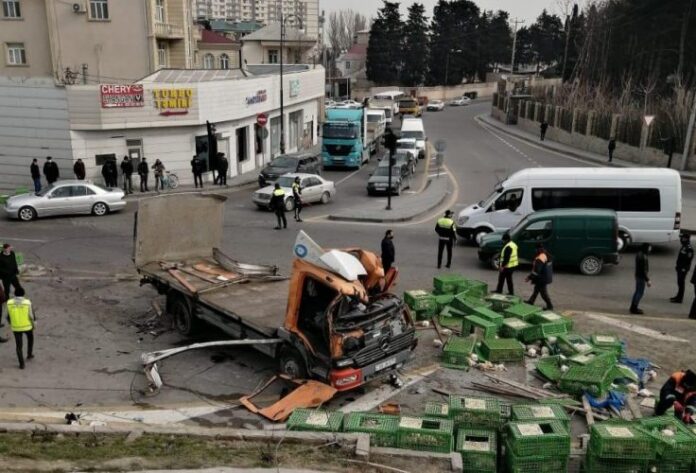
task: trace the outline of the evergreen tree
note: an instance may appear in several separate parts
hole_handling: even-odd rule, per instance
[[[480,36],[480,11],[476,4],[469,0],[456,0],[449,2],[444,0],[440,0],[434,9],[434,15],[431,25],[430,84],[438,84],[455,85],[461,83],[465,77],[471,81],[475,77],[480,59],[478,47]]]
[[[367,78],[377,84],[398,84],[402,62],[402,46],[403,26],[399,9],[399,3],[384,0],[384,5],[378,12],[377,17],[370,27],[370,38],[368,44],[366,62],[366,70]]]
[[[479,80],[485,81],[486,73],[496,64],[505,63],[509,62],[511,56],[512,38],[512,32],[508,22],[509,16],[507,12],[500,10],[494,14],[491,12],[485,12],[481,15],[479,41],[478,67],[477,72]]]
[[[408,10],[408,18],[405,25],[405,34],[402,58],[403,64],[401,77],[403,85],[412,86],[418,86],[424,83],[428,69],[428,25],[424,6],[419,3],[413,3]]]
[[[559,63],[562,59],[564,51],[564,27],[561,18],[555,15],[551,15],[544,9],[540,15],[536,20],[529,28],[529,39],[531,48],[533,52],[533,57],[528,60],[527,63],[536,63],[538,72],[541,64],[550,65]]]

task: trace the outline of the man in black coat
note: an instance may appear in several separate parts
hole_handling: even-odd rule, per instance
[[[385,274],[387,273],[392,266],[395,260],[395,248],[393,242],[393,231],[390,229],[385,232],[385,236],[381,242],[381,255],[382,263]]]
[[[285,204],[285,191],[283,190],[278,182],[275,182],[270,203],[270,208],[275,212],[277,220],[277,225],[275,229],[279,230],[283,228],[287,229],[287,220],[285,214],[286,209]]]
[[[75,163],[73,167],[73,171],[76,178],[76,179],[80,180],[84,180],[86,176],[86,172],[84,162],[80,159],[78,159]]]
[[[229,166],[229,162],[223,153],[218,153],[218,184],[222,186],[223,185],[227,186],[227,174]]]
[[[102,165],[101,173],[103,177],[104,181],[104,185],[108,188],[112,188],[111,168],[110,163],[111,162],[107,161]]]
[[[16,256],[11,245],[5,242],[2,247],[2,251],[0,251],[0,280],[4,289],[5,296],[9,299],[11,285],[16,290],[21,287],[18,277],[19,273],[19,269],[16,260]],[[2,310],[0,306],[0,321]]]
[[[56,163],[53,161],[51,156],[48,156],[45,163],[43,167],[43,172],[46,179],[49,185],[57,181],[59,177],[59,169]]]
[[[123,177],[123,189],[126,194],[132,194],[132,175],[134,170],[133,165],[128,156],[124,156],[120,166]]]
[[[30,166],[30,170],[32,179],[34,186],[35,193],[39,193],[41,190],[41,175],[40,170],[37,159],[33,159],[32,163]]]
[[[648,254],[651,248],[648,243],[643,243],[640,250],[636,255],[635,262],[635,290],[632,299],[630,309],[630,313],[639,315],[644,313],[638,306],[644,294],[645,288],[651,286],[649,275],[649,265]]]
[[[694,250],[690,243],[690,236],[683,232],[680,236],[681,247],[677,259],[675,268],[677,275],[678,293],[669,300],[674,303],[682,303],[685,289],[685,283],[686,277],[690,269],[694,255]]]
[[[138,163],[137,171],[140,178],[140,192],[149,192],[148,183],[149,165],[146,160],[146,157],[143,157],[139,164]]]
[[[112,158],[114,159],[109,160],[109,164],[111,181],[111,187],[116,188],[118,187],[118,171],[117,162],[116,158]]]
[[[197,189],[199,187],[203,188],[202,178],[203,168],[203,163],[201,159],[196,155],[194,155],[190,163],[191,165],[191,170],[193,174],[194,178],[194,184]]]

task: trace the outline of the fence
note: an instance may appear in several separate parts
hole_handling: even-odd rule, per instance
[[[573,111],[563,108],[561,109],[560,124],[560,128],[568,133],[572,133],[573,123]]]
[[[575,132],[586,136],[587,130],[588,116],[588,112],[583,110],[577,110],[576,113],[577,114],[575,122]]]
[[[607,140],[611,139],[612,123],[613,115],[609,113],[594,113],[593,116],[591,130],[591,135]]]

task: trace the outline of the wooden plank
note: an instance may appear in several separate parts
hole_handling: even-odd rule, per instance
[[[195,295],[197,293],[197,289],[192,285],[188,281],[182,274],[182,273],[175,269],[168,269],[168,273],[173,277],[188,290]]]
[[[583,394],[582,399],[583,407],[585,411],[586,420],[588,425],[589,426],[594,425],[595,421],[592,408],[586,396],[584,395]]]
[[[220,280],[206,276],[205,274],[195,271],[195,270],[183,267],[178,267],[177,269],[182,272],[189,275],[193,276],[205,281],[213,284],[217,284],[221,282]]]

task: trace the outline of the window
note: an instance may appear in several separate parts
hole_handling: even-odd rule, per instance
[[[271,64],[278,64],[279,62],[279,51],[276,49],[272,49],[268,50],[268,63]]]
[[[345,61],[345,68],[348,72],[350,69],[351,63],[349,62],[351,61]]]
[[[165,13],[165,0],[156,0],[155,5],[155,18],[157,22],[164,23],[166,18]]]
[[[301,140],[301,134],[300,136],[302,117],[302,111],[298,110],[289,114],[288,144],[289,147],[294,147],[299,150],[301,146],[300,138]]]
[[[248,160],[249,156],[248,157],[247,134],[247,127],[244,127],[236,129],[237,155],[238,162],[243,162]]]
[[[202,136],[196,136],[195,139],[196,155],[199,159],[205,163],[204,169],[207,171],[209,168],[208,136],[204,135]]]
[[[542,220],[531,223],[520,232],[519,239],[522,241],[536,241],[538,242],[547,240],[552,234],[552,220]]]
[[[492,206],[488,210],[487,212],[504,210],[515,211],[521,203],[523,195],[523,189],[514,189],[506,192],[498,198]]]
[[[215,59],[213,55],[209,53],[204,55],[203,62],[203,68],[206,69],[214,69],[215,67]]]
[[[7,43],[7,61],[8,65],[27,65],[25,48],[23,43]]]
[[[103,166],[107,161],[112,160],[116,160],[116,155],[112,153],[113,154],[101,154],[95,155],[95,164],[98,166]]]
[[[168,67],[168,46],[166,42],[162,41],[157,41],[157,55],[158,65],[161,67]]]
[[[19,0],[3,0],[3,16],[6,18],[21,18],[20,4]]]
[[[71,186],[64,186],[58,188],[54,190],[50,196],[50,198],[63,198],[70,197],[71,195]]]
[[[220,55],[220,69],[222,69],[226,70],[230,68],[229,56],[228,55],[224,53]]]
[[[109,20],[108,4],[108,0],[90,0],[89,5],[90,10],[89,11],[90,19],[95,20]]]
[[[70,186],[71,192],[71,196],[74,197],[82,197],[87,195],[86,188],[86,187],[82,185],[79,185],[75,186]]]
[[[545,189],[532,189],[532,206],[535,211],[556,208],[591,208],[630,212],[660,212],[661,202],[659,189],[637,188],[547,188]]]

